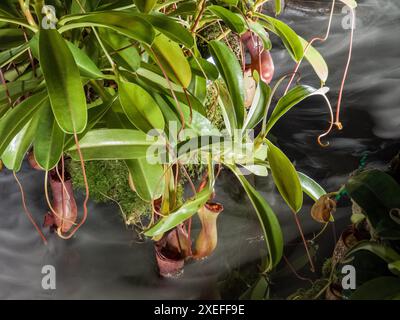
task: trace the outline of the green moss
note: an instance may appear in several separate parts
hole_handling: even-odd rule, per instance
[[[216,82],[211,84],[207,87],[207,93],[205,105],[206,109],[206,115],[213,125],[220,130],[224,129],[225,128],[224,121],[221,109],[218,103],[218,97],[219,95],[217,87],[217,83]],[[218,85],[224,86],[224,83],[222,81],[218,81]]]
[[[140,225],[142,219],[148,217],[151,212],[151,204],[145,202],[135,193],[130,189],[128,181],[128,171],[123,161],[89,161],[85,163],[87,179],[90,191],[90,198],[98,203],[115,202],[119,205],[122,214],[125,221],[128,225]],[[74,161],[69,161],[67,165],[73,181],[74,188],[78,190],[84,190],[85,188],[80,162]]]

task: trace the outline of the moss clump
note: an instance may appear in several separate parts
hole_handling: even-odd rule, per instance
[[[99,203],[114,202],[118,204],[126,224],[131,225],[141,225],[142,220],[149,217],[151,210],[151,204],[144,201],[134,192],[130,189],[128,181],[128,170],[123,161],[89,161],[85,163],[87,179],[89,187],[91,199]],[[80,162],[76,161],[67,161],[67,167],[72,177],[74,188],[78,190],[85,190],[85,187]]]
[[[224,129],[225,128],[224,121],[221,109],[218,103],[219,92],[218,89],[217,85],[222,86],[224,86],[224,83],[222,81],[218,81],[218,83],[213,83],[209,85],[208,85],[205,105],[206,109],[206,116],[211,122],[214,126],[220,130]]]

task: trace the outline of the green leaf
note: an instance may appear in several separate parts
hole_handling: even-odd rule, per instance
[[[194,74],[201,77],[206,77],[210,80],[214,81],[219,78],[219,74],[218,70],[213,64],[202,58],[197,58],[191,57],[189,60],[190,65]]]
[[[400,299],[400,278],[392,277],[378,277],[363,284],[351,295],[350,300],[387,300]]]
[[[50,100],[53,112],[58,124],[63,131],[71,134],[76,133],[80,133],[85,129],[87,122],[87,110],[85,93],[82,84],[78,68],[71,52],[66,42],[58,32],[57,30],[50,29],[40,31],[39,42],[39,55],[40,65],[45,79]]]
[[[1,68],[18,58],[22,55],[29,49],[29,43],[25,43],[15,48],[12,48],[8,50],[4,51],[0,53],[0,66]]]
[[[271,142],[267,140],[268,150],[268,159],[272,173],[273,179],[280,193],[288,205],[295,214],[301,209],[303,201],[303,193],[301,183],[296,170],[293,165],[290,161],[281,150],[272,144]]]
[[[192,48],[194,45],[194,38],[192,34],[176,20],[161,14],[154,15],[143,15],[143,18],[149,22],[159,31],[165,35],[172,40],[178,43],[183,45],[188,48]]]
[[[147,13],[151,11],[153,9],[157,2],[157,0],[134,0],[135,4],[141,12]]]
[[[207,7],[208,11],[209,10],[218,17],[223,20],[226,25],[233,31],[239,34],[242,34],[246,29],[246,27],[244,19],[239,15],[223,7],[215,5],[212,5]]]
[[[0,28],[0,38],[2,39],[0,43],[0,48],[1,50],[5,50],[13,48],[22,44],[25,42],[24,38],[24,34],[22,30],[21,29],[11,28]]]
[[[280,15],[281,11],[282,12],[283,7],[284,3],[283,5],[283,0],[275,0],[275,10],[276,16]]]
[[[112,51],[116,53],[113,57],[117,64],[129,70],[136,71],[140,66],[141,62],[141,58],[139,54],[137,49],[133,46],[132,41],[118,33],[112,30],[108,29],[100,29],[100,35],[102,40],[110,47]]]
[[[360,241],[354,246],[346,253],[346,257],[350,257],[352,256],[357,252],[361,250],[365,250],[370,252],[376,255],[382,259],[389,264],[390,263],[400,260],[400,254],[397,253],[394,249],[389,246],[374,242],[370,241]]]
[[[53,169],[58,163],[61,158],[63,152],[64,138],[65,134],[60,128],[57,123],[52,112],[50,104],[46,104],[39,114],[40,116],[39,122],[34,143],[34,155],[37,162],[40,167],[47,171]]]
[[[0,154],[2,154],[7,146],[10,144],[13,139],[32,118],[35,113],[43,104],[47,100],[47,95],[43,93],[39,93],[30,97],[15,107],[9,110],[0,120]]]
[[[146,236],[153,237],[164,233],[172,229],[181,223],[185,221],[194,215],[207,201],[211,197],[211,192],[210,188],[204,188],[201,192],[197,193],[195,197],[187,201],[179,208],[164,217],[158,222],[144,233]]]
[[[148,92],[138,85],[121,80],[118,82],[120,99],[121,105],[125,113],[129,119],[135,126],[137,128],[145,132],[147,132],[154,128],[163,130],[165,125],[163,115],[157,104]]]
[[[262,41],[263,43],[263,47],[265,50],[269,50],[272,48],[272,44],[268,34],[265,29],[260,23],[253,21],[249,21],[250,30],[254,32]]]
[[[303,173],[299,172],[297,172],[303,191],[315,201],[316,201],[324,195],[326,194],[326,192],[318,183],[308,176]]]
[[[189,64],[186,58],[178,44],[162,34],[158,34],[154,40],[151,49],[152,49],[151,53],[154,57],[155,54],[154,61],[159,62],[169,78],[173,80],[175,83],[180,84],[183,88],[187,88],[191,82],[192,76],[191,69]]]
[[[154,147],[162,146],[155,138],[151,138],[141,131],[128,129],[99,129],[89,131],[81,140],[79,144],[84,158],[86,160],[115,160],[136,159],[145,157],[150,146]],[[70,148],[68,150],[73,159],[79,160],[76,144]]]
[[[299,85],[290,90],[287,94],[280,98],[269,119],[266,128],[265,133],[268,133],[277,121],[293,107],[305,99],[311,96],[316,95],[325,95],[329,88],[325,87],[318,89],[316,89],[310,86],[303,85]]]
[[[373,228],[377,235],[384,239],[400,239],[400,231],[398,225],[390,216],[389,212],[394,208],[400,208],[400,185],[391,176],[386,173],[376,169],[364,171],[350,178],[345,186],[347,191],[350,196],[363,210]]]
[[[329,70],[327,64],[321,54],[313,46],[309,46],[307,50],[306,52],[305,50],[305,57],[309,63],[310,63],[317,75],[324,84],[328,80]],[[308,42],[301,37],[299,35],[299,38],[304,50],[307,46]]]
[[[245,123],[242,130],[249,129],[253,129],[262,119],[264,115],[266,110],[269,106],[268,103],[270,99],[271,92],[271,88],[267,84],[260,80],[256,89],[255,95],[248,113],[246,117]]]
[[[8,100],[8,94],[10,95],[11,99],[14,100],[22,96],[26,95],[26,94],[39,88],[41,83],[41,81],[36,79],[32,80],[19,80],[9,83],[7,83],[7,90],[6,89],[4,85],[1,84],[0,89],[0,103],[9,103]],[[7,92],[8,89],[8,93]]]
[[[399,260],[392,262],[388,264],[388,267],[391,272],[397,276],[400,277],[400,260]]]
[[[150,45],[153,42],[155,34],[153,27],[145,20],[137,15],[130,14],[125,12],[115,11],[108,11],[106,12],[95,12],[84,14],[73,15],[67,16],[60,20],[59,23],[62,27],[60,27],[59,32],[62,33],[75,28],[88,27],[100,27],[109,28],[127,37]]]
[[[163,177],[165,173],[161,164],[151,164],[144,158],[141,159],[136,159],[126,160],[125,162],[131,175],[134,186],[137,193],[141,199],[148,202],[158,198],[162,195],[163,187],[165,180]]]
[[[82,76],[85,77],[92,79],[101,79],[105,77],[105,76],[97,66],[89,57],[87,54],[78,47],[72,43],[68,41],[67,42],[68,47],[71,52],[78,67]]]
[[[1,157],[4,164],[8,169],[16,172],[20,170],[21,166],[26,154],[29,149],[32,142],[35,136],[38,121],[38,117],[34,116],[13,139],[7,147]]]
[[[189,87],[190,92],[201,102],[204,103],[206,98],[207,92],[207,81],[204,77],[194,76],[191,83]]]
[[[283,22],[277,19],[264,15],[265,14],[256,13],[255,15],[261,18],[260,22],[269,30],[279,36],[293,59],[298,62],[303,58],[304,52],[302,44],[299,37],[293,29]]]
[[[264,198],[257,192],[240,172],[236,168],[229,166],[229,167],[239,180],[246,192],[257,214],[264,235],[264,239],[267,245],[269,258],[264,271],[268,272],[278,265],[283,255],[283,237],[281,228],[278,220],[275,214]]]
[[[234,108],[234,116],[236,119],[237,127],[242,128],[244,121],[245,108],[244,107],[244,85],[242,69],[235,55],[223,42],[214,40],[209,43],[210,52],[218,69],[228,88]]]

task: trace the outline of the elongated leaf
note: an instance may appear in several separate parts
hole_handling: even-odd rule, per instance
[[[29,44],[27,43],[25,43],[17,47],[7,50],[0,53],[0,67],[3,67],[15,59],[16,59],[26,52],[29,48]]]
[[[355,253],[361,250],[365,250],[375,254],[389,264],[390,263],[400,260],[400,254],[397,253],[394,249],[389,246],[370,241],[360,241],[354,246],[346,253],[346,257],[350,257],[354,255],[354,253]]]
[[[255,15],[261,18],[260,23],[264,25],[267,29],[276,34],[280,37],[283,43],[287,49],[292,58],[296,61],[300,61],[304,54],[303,46],[298,36],[295,31],[286,24],[279,20],[263,14],[257,13]]]
[[[235,116],[238,128],[242,128],[244,121],[244,84],[242,71],[239,63],[233,52],[222,42],[213,40],[209,44],[210,52],[219,71],[227,86],[231,96],[234,107]]]
[[[317,49],[316,50],[313,46],[309,46],[307,50],[306,52],[305,50],[305,56],[306,60],[310,63],[317,75],[324,84],[326,82],[328,78],[329,72],[328,66],[324,59]],[[307,46],[308,42],[301,37],[299,35],[299,38],[304,50]]]
[[[9,110],[0,120],[0,154],[2,154],[7,146],[9,145],[12,140],[32,118],[33,116],[43,104],[47,100],[47,95],[44,93],[38,93],[25,100],[21,103],[15,107]]]
[[[133,159],[125,161],[129,170],[135,189],[140,198],[146,201],[151,201],[158,198],[162,195],[163,186],[166,180],[163,177],[164,172],[163,168],[161,164],[151,164],[144,158],[141,159]]]
[[[284,3],[283,5],[283,0],[275,0],[275,10],[276,16],[280,15],[281,11],[282,12],[283,7]]]
[[[131,40],[120,34],[109,29],[101,29],[100,34],[103,41],[110,47],[112,51],[116,53],[113,57],[114,61],[119,65],[129,70],[136,71],[140,67],[141,59],[137,49],[132,45]]]
[[[80,77],[79,70],[72,54],[64,40],[57,30],[50,29],[40,31],[39,44],[39,51],[40,63],[46,83],[51,104],[54,115],[60,127],[64,132],[72,134],[75,133],[80,133],[85,129],[87,122],[87,110],[85,94]]]
[[[119,81],[119,90],[121,106],[129,119],[135,126],[137,128],[145,132],[147,132],[155,128],[163,130],[165,125],[163,115],[155,101],[148,92],[138,85],[124,81]]]
[[[80,142],[80,148],[85,160],[115,160],[136,159],[145,157],[150,146],[156,149],[163,146],[153,138],[138,130],[122,129],[99,129],[90,131],[84,136]],[[79,160],[76,146],[73,146],[68,150],[74,160]]]
[[[265,29],[260,23],[252,21],[249,21],[249,25],[251,30],[252,31],[261,39],[263,43],[263,47],[265,50],[269,50],[272,48],[272,44],[268,34]]]
[[[251,185],[243,175],[234,167],[230,167],[230,168],[239,180],[246,192],[257,214],[264,235],[264,239],[267,245],[269,258],[266,266],[264,271],[268,272],[278,265],[283,255],[283,237],[281,228],[278,220],[272,209],[266,201]]]
[[[214,80],[218,79],[219,75],[218,69],[211,63],[206,60],[202,58],[196,58],[196,59],[192,57],[189,60],[190,65],[194,74],[201,77],[206,77],[210,80],[214,81]]]
[[[0,85],[0,103],[8,103],[8,93],[12,100],[14,100],[32,91],[34,91],[40,88],[41,81],[37,79],[33,79],[35,80],[19,80],[9,83],[7,83],[7,91],[4,85]]]
[[[316,201],[321,197],[326,194],[326,192],[318,183],[308,176],[303,173],[299,172],[297,172],[303,191],[315,201]]]
[[[38,125],[34,143],[34,156],[39,166],[45,170],[49,171],[55,167],[61,158],[63,152],[64,138],[65,134],[60,128],[57,123],[52,112],[50,104],[46,104],[40,112],[39,126]]]
[[[71,29],[85,27],[94,27],[92,26],[109,28],[127,37],[150,45],[153,41],[155,35],[154,30],[150,23],[141,18],[137,15],[133,15],[125,12],[115,11],[108,11],[106,12],[96,12],[67,16],[60,20],[59,24],[63,26],[58,30],[62,33]]]
[[[325,87],[318,89],[316,89],[310,86],[303,85],[299,85],[290,90],[290,91],[279,100],[270,117],[267,123],[266,130],[267,134],[273,126],[284,114],[288,112],[291,108],[310,96],[317,95],[325,95],[329,89]]]
[[[155,15],[143,15],[144,19],[152,24],[157,30],[161,32],[169,38],[174,41],[187,47],[188,48],[192,48],[194,44],[194,39],[192,34],[176,20],[161,14]]]
[[[191,69],[189,63],[183,53],[182,50],[176,42],[174,42],[162,34],[158,34],[154,40],[151,48],[152,48],[151,54],[155,55],[154,60],[160,63],[163,68],[170,79],[179,84],[184,88],[188,87],[191,81],[192,77]]]
[[[394,208],[400,208],[400,185],[391,176],[386,173],[376,169],[369,170],[366,170],[350,178],[346,185],[346,189],[351,197],[363,210],[376,234],[383,239],[400,239],[400,231],[397,223],[390,217],[390,211]]]
[[[207,201],[210,197],[212,191],[208,188],[205,188],[194,197],[194,198],[187,201],[179,208],[160,220],[159,222],[145,232],[145,236],[153,237],[164,233],[172,229],[181,223],[185,221],[195,214]]]
[[[88,123],[85,130],[80,134],[78,136],[78,140],[81,140],[86,133],[93,129],[98,122],[105,116],[114,103],[118,103],[119,105],[118,95],[114,95],[110,100],[105,102],[101,105],[91,109],[88,112]],[[71,147],[75,144],[75,140],[73,135],[69,135],[65,138],[64,147],[65,149],[69,149]]]
[[[13,139],[7,147],[1,157],[4,164],[8,169],[16,172],[20,170],[22,163],[29,148],[35,136],[36,131],[39,118],[35,115],[23,128]]]
[[[267,84],[262,81],[259,81],[251,106],[247,115],[243,129],[253,129],[262,119],[268,106],[268,102],[270,98],[271,92],[271,88]]]
[[[351,295],[350,300],[385,300],[400,299],[400,278],[392,277],[380,277],[371,280],[363,284]]]
[[[85,77],[93,79],[99,79],[104,78],[104,75],[94,62],[90,59],[88,55],[78,47],[72,43],[68,41],[67,42],[68,48],[69,48],[80,71],[82,76]]]
[[[302,187],[296,170],[293,165],[290,161],[280,149],[275,146],[269,141],[267,139],[268,151],[268,159],[272,173],[273,179],[280,193],[288,205],[295,214],[301,209],[303,201],[303,196]]]
[[[157,0],[134,0],[135,4],[141,12],[147,13],[151,11],[153,9],[157,2]]]
[[[233,31],[239,34],[243,33],[246,29],[246,27],[244,19],[239,15],[221,6],[216,5],[212,5],[207,7],[208,11],[209,10],[218,17],[223,20],[228,27]]]

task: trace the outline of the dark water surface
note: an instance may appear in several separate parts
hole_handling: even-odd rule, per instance
[[[219,244],[214,255],[205,261],[187,264],[183,277],[177,280],[161,279],[157,277],[154,255],[151,242],[138,243],[134,233],[126,229],[114,205],[98,205],[90,203],[88,221],[71,241],[65,241],[48,234],[49,244],[44,246],[23,211],[19,190],[10,172],[2,171],[0,178],[0,298],[5,299],[83,299],[107,298],[118,299],[177,299],[216,298],[221,297],[217,283],[231,268],[251,263],[257,264],[260,250],[263,246],[259,229],[250,204],[230,175],[223,172],[216,189],[218,200],[224,204],[225,210],[219,219]],[[279,145],[295,163],[298,169],[317,179],[329,191],[337,190],[349,174],[358,167],[360,159],[365,151],[369,152],[369,165],[384,166],[399,149],[400,125],[399,103],[400,99],[400,47],[397,42],[400,31],[400,2],[396,0],[368,0],[359,2],[353,58],[344,96],[342,119],[344,130],[329,137],[330,147],[322,150],[316,143],[316,137],[327,127],[328,111],[319,98],[309,100],[289,113],[273,130]],[[328,42],[318,47],[326,59],[330,69],[330,76],[327,84],[331,89],[329,96],[335,102],[348,51],[349,30],[344,30],[341,23],[344,15],[339,13],[334,17],[332,34]],[[290,212],[273,189],[270,178],[256,178],[254,182],[273,207],[281,222],[286,243],[297,241],[298,233]],[[32,170],[25,166],[19,176],[27,194],[27,202],[37,221],[41,222],[46,206],[43,194],[43,174]],[[327,16],[288,10],[283,17],[299,34],[308,39],[325,33]],[[41,286],[41,267],[47,264],[55,265],[57,272],[57,290],[44,291]],[[285,51],[276,43],[273,52],[278,76],[291,71],[293,66]],[[321,227],[309,218],[310,201],[306,200],[300,216],[305,232],[310,236]],[[328,230],[320,242],[321,256],[329,253],[334,242],[332,231]],[[340,208],[336,214],[336,227],[337,231],[347,224],[350,211],[348,207]],[[278,291],[282,297],[293,290],[293,281],[288,277],[280,282]],[[304,83],[318,85],[312,72],[305,64],[301,71]],[[295,253],[290,245],[285,252],[289,259],[303,252],[300,246]],[[223,292],[222,296],[231,296]]]

